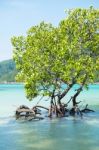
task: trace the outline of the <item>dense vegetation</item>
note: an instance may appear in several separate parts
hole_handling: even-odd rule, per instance
[[[14,61],[12,60],[8,60],[0,62],[0,82],[3,82],[1,83],[6,82],[14,82],[15,81],[15,77],[17,73],[16,67]]]
[[[69,11],[67,16],[64,20],[60,21],[59,26],[54,28],[51,24],[47,24],[42,22],[38,25],[30,28],[28,32],[26,37],[21,36],[12,38],[12,42],[14,49],[14,59],[16,63],[19,70],[18,74],[17,79],[24,82],[27,95],[27,98],[31,100],[36,96],[41,95],[50,97],[50,103],[49,116],[52,117],[53,111],[56,116],[65,116],[66,111],[68,111],[67,104],[72,100],[72,108],[69,110],[70,114],[75,115],[76,112],[82,115],[82,112],[77,105],[81,102],[77,102],[77,98],[80,93],[83,89],[83,87],[87,87],[88,83],[93,83],[97,77],[96,73],[99,68],[99,27],[99,10],[90,7],[89,9],[77,9]],[[63,104],[62,101],[66,95],[75,84],[79,85],[78,89],[75,92],[74,96],[71,97],[70,101]],[[64,88],[63,85],[67,85]]]

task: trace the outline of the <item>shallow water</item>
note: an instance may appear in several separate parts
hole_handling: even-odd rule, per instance
[[[28,121],[16,121],[14,117],[13,118],[15,108],[21,104],[25,104],[31,107],[39,100],[37,98],[36,100],[32,102],[28,102],[28,101],[25,97],[24,88],[23,90],[23,85],[0,85],[0,150],[53,150],[99,150],[99,85],[91,85],[89,89],[89,91],[84,90],[84,92],[80,95],[78,99],[85,99],[83,103],[90,103],[90,107],[94,109],[95,113],[86,114],[82,119],[78,117],[78,118],[69,117],[49,120],[51,119],[45,118],[44,120],[38,121],[26,122]],[[70,97],[74,92],[75,86],[74,88],[69,95],[68,93],[67,99],[71,98]],[[48,106],[48,102],[44,100],[43,102]]]

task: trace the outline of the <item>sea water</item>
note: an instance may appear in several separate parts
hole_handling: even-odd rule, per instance
[[[45,119],[40,121],[17,121],[14,116],[16,108],[20,105],[24,104],[30,107],[31,108],[38,102],[40,97],[34,99],[33,101],[29,102],[26,98],[24,87],[24,85],[20,84],[1,84],[0,87],[0,150],[73,150],[99,150],[99,85],[89,85],[89,89],[88,91],[84,89],[82,93],[78,96],[78,102],[79,100],[83,101],[80,107],[83,108],[86,104],[90,104],[88,106],[96,111],[94,113],[86,114],[82,118],[78,117],[71,117],[48,119],[50,118],[45,117]],[[77,88],[77,86],[75,86],[64,99],[63,101],[67,100],[67,102],[74,93]],[[43,106],[48,106],[48,101],[46,101],[47,97],[46,98],[41,100],[39,103],[45,105]]]

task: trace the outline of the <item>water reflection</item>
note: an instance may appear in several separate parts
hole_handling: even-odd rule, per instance
[[[28,150],[26,149],[31,150],[31,149],[38,150],[67,150],[65,149],[69,150],[73,149],[74,150],[94,150],[98,148],[99,146],[98,139],[99,141],[99,126],[95,126],[98,122],[99,124],[99,119],[91,119],[87,118],[81,119],[72,118],[73,117],[69,118],[55,119],[51,120],[47,118],[38,122],[35,121],[31,122],[25,122],[21,123],[13,119],[9,118],[9,120],[5,119],[7,121],[2,122],[0,125],[0,150],[2,149],[7,150],[23,150],[21,149]],[[90,124],[91,121],[91,126]]]

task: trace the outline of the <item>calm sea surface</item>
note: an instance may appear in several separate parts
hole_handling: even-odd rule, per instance
[[[38,102],[39,98],[39,97],[30,102],[26,99],[25,95],[24,86],[22,85],[13,85],[7,84],[9,85],[0,85],[0,150],[99,150],[99,85],[90,85],[88,91],[86,90],[83,91],[78,98],[78,102],[79,100],[84,101],[82,102],[80,107],[82,108],[88,103],[90,108],[94,109],[95,113],[86,114],[82,119],[78,117],[74,118],[72,117],[68,117],[59,119],[55,119],[55,118],[51,120],[46,117],[44,120],[38,121],[33,121],[29,122],[25,121],[16,121],[14,117],[15,109],[20,105],[24,104],[30,107],[31,107]],[[77,87],[76,85],[64,99],[68,101],[75,91]],[[47,97],[45,99],[40,102],[40,104],[44,104],[46,106],[48,105],[48,101],[46,101]]]

